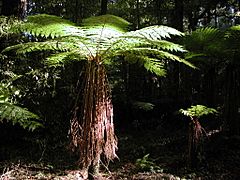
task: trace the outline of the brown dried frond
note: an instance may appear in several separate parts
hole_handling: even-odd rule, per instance
[[[89,61],[86,65],[85,74],[83,85],[83,96],[81,109],[77,108],[76,107],[71,122],[71,128],[72,144],[79,150],[80,156],[79,162],[80,166],[87,169],[90,165],[95,164],[100,160],[100,155],[104,155],[108,161],[113,159],[118,156],[116,155],[117,145],[117,138],[115,137],[113,121],[113,108],[111,100],[111,93],[109,85],[107,79],[105,68],[96,61]],[[80,111],[81,117],[79,114]]]

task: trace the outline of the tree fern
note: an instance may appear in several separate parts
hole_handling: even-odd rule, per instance
[[[14,31],[18,31],[31,34],[32,35],[36,37],[38,37],[38,36],[47,38],[49,37],[53,38],[61,36],[72,35],[80,35],[82,34],[82,30],[78,28],[75,24],[67,20],[62,19],[61,17],[53,16],[45,14],[38,14],[40,15],[29,16],[27,22],[22,24],[18,27],[15,26],[13,29]]]
[[[110,15],[106,15],[98,17],[93,17],[83,21],[83,27],[77,27],[72,23],[55,16],[45,15],[37,15],[35,16],[30,16],[27,23],[21,26],[20,30],[24,32],[25,31],[33,35],[47,37],[51,36],[54,37],[63,37],[61,38],[57,38],[43,42],[31,42],[10,47],[4,50],[4,52],[12,50],[15,50],[17,54],[23,54],[35,51],[54,51],[54,54],[67,51],[73,51],[80,54],[82,56],[94,56],[98,53],[101,57],[101,61],[123,54],[127,54],[131,53],[136,55],[149,56],[144,60],[156,58],[155,62],[160,62],[160,64],[164,63],[166,59],[178,61],[186,64],[189,66],[194,67],[192,64],[181,58],[171,53],[177,52],[185,52],[184,48],[177,44],[167,41],[166,38],[169,39],[171,35],[182,36],[182,33],[172,28],[164,26],[154,26],[145,28],[135,31],[126,32],[129,23],[118,17]],[[141,64],[149,69],[155,69],[151,71],[161,76],[159,68],[163,68],[165,66],[160,66],[155,63],[147,62],[146,60],[147,65]],[[68,55],[63,58],[67,53],[59,54],[59,58],[58,62],[67,60]],[[56,58],[52,58],[48,58],[48,64],[56,64]],[[69,31],[65,29],[73,30],[73,34],[69,36]],[[149,65],[156,66],[151,68]],[[51,59],[55,62],[51,63]]]
[[[42,42],[32,42],[21,44],[6,48],[3,52],[15,51],[19,56],[38,51],[46,51],[48,56],[46,61],[46,65],[53,66],[63,65],[72,61],[85,60],[82,87],[79,91],[83,93],[82,106],[77,97],[76,103],[73,109],[73,115],[70,122],[71,126],[71,141],[72,149],[77,149],[80,154],[79,164],[83,170],[88,171],[90,166],[98,167],[101,155],[105,156],[107,161],[116,158],[117,140],[114,132],[113,117],[113,108],[111,100],[111,92],[104,65],[114,57],[119,56],[123,56],[126,61],[144,66],[147,70],[160,76],[165,75],[165,70],[166,62],[171,60],[181,62],[191,67],[195,67],[193,65],[175,54],[185,52],[184,47],[169,41],[172,35],[178,36],[182,36],[182,33],[172,28],[164,26],[153,26],[134,31],[127,32],[129,23],[118,17],[110,15],[89,18],[84,20],[82,27],[77,27],[72,23],[55,16],[45,15],[29,16],[27,23],[23,23],[20,28],[20,31],[29,33],[37,38],[44,37]],[[54,39],[47,39],[50,37]]]
[[[220,49],[221,45],[221,41],[223,38],[223,33],[219,30],[215,28],[209,27],[205,27],[207,28],[200,28],[195,31],[194,31],[189,35],[187,35],[184,39],[184,43],[186,47],[186,49],[191,50],[191,52],[200,53],[205,53],[205,55],[213,55]]]

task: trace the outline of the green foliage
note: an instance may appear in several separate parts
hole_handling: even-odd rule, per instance
[[[194,31],[189,35],[184,38],[184,43],[187,49],[192,51],[190,52],[199,53],[197,54],[202,53],[206,55],[215,55],[216,51],[217,53],[221,47],[221,41],[223,38],[223,33],[219,30],[217,28],[207,27],[205,28],[200,28],[195,31]]]
[[[131,63],[137,63],[145,67],[147,70],[160,76],[166,75],[165,74],[164,66],[168,60],[172,60],[180,62],[194,68],[192,64],[176,55],[173,53],[180,52],[185,52],[183,47],[167,40],[173,35],[178,36],[182,36],[182,33],[173,28],[162,26],[152,26],[135,31],[125,32],[129,24],[128,22],[118,17],[110,15],[89,18],[83,21],[83,27],[77,27],[72,23],[59,17],[43,14],[43,15],[29,16],[27,23],[24,23],[21,27],[22,32],[28,32],[35,36],[46,37],[52,36],[55,39],[42,42],[31,42],[17,45],[6,48],[3,52],[14,51],[19,55],[24,55],[28,53],[39,51],[45,51],[50,52],[47,62],[48,65],[54,66],[75,60],[91,59],[90,57],[100,56],[103,63],[108,62],[114,57],[124,55],[125,59]]]
[[[192,117],[196,117],[199,118],[204,115],[215,114],[216,114],[219,112],[213,108],[209,108],[203,105],[194,105],[196,106],[191,106],[191,107],[185,110],[184,109],[180,109],[179,112],[186,116]]]
[[[154,161],[149,158],[149,154],[147,154],[143,156],[143,157],[136,160],[136,163],[135,163],[138,170],[139,171],[143,171],[158,172],[162,172],[162,169],[153,162]]]
[[[35,114],[29,111],[25,108],[23,108],[17,105],[15,101],[13,100],[14,96],[20,95],[19,94],[19,90],[15,89],[12,85],[11,83],[0,83],[0,122],[2,122],[5,120],[12,123],[13,125],[17,124],[30,131],[32,131],[36,129],[36,128],[43,127],[43,125],[39,122],[32,119],[38,119],[39,121],[39,117]]]
[[[239,46],[240,48],[240,25],[236,26],[234,26],[229,28],[229,29],[226,30],[223,43],[224,43],[224,49],[223,49],[226,54],[228,57],[231,56],[235,55],[240,53]]]
[[[103,28],[104,26],[104,29],[109,27],[117,30],[121,32],[126,32],[130,29],[129,28],[130,23],[129,22],[125,20],[120,17],[112,15],[104,15],[100,16],[94,16],[89,18],[83,19],[82,26],[92,28],[92,27],[97,28]]]
[[[224,58],[233,60],[238,53],[239,55],[240,37],[240,25],[236,26],[234,26],[229,28],[224,31],[220,31],[219,29],[210,27],[202,28],[197,29],[197,30],[192,32],[191,34],[184,37],[184,43],[186,47],[186,48],[191,52],[186,54],[186,59],[203,62],[207,63],[214,58],[216,62]]]
[[[10,34],[11,32],[12,34],[11,28],[15,26],[17,26],[21,23],[18,20],[12,17],[10,17],[0,16],[0,38],[4,36],[6,36]]]
[[[133,105],[134,108],[139,109],[143,109],[145,111],[149,111],[153,109],[154,108],[154,104],[146,102],[136,101],[134,101],[132,105]]]
[[[21,26],[13,28],[17,31],[28,33],[34,36],[38,37],[38,36],[47,38],[49,37],[53,38],[61,36],[74,35],[80,35],[82,34],[82,30],[81,30],[73,23],[60,17],[44,14],[40,14],[38,15],[28,16],[27,21],[27,22],[22,24]]]

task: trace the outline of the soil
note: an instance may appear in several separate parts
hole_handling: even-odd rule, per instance
[[[217,133],[206,139],[204,145],[202,146],[203,152],[199,158],[199,164],[193,168],[188,167],[187,154],[187,135],[184,129],[170,133],[164,134],[164,130],[155,131],[135,130],[118,132],[119,144],[119,152],[118,150],[119,159],[112,162],[107,166],[102,163],[100,174],[94,179],[103,179],[118,180],[122,179],[131,180],[159,179],[170,180],[191,179],[208,180],[212,179],[235,180],[240,179],[240,136],[231,137],[227,136],[222,133]],[[23,151],[21,158],[20,156],[4,160],[0,162],[0,180],[20,180],[24,179],[41,180],[79,180],[83,179],[79,170],[76,165],[73,156],[72,159],[68,159],[69,155],[64,156],[60,152],[53,162],[47,154],[42,156],[37,160],[29,159]],[[52,153],[57,155],[59,153]]]

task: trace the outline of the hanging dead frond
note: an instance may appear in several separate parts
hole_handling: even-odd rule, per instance
[[[95,57],[92,59],[86,62],[85,73],[82,92],[83,94],[82,104],[81,109],[79,104],[76,104],[73,117],[71,121],[71,129],[72,143],[75,148],[79,149],[80,158],[79,161],[80,166],[84,169],[88,169],[92,165],[96,165],[99,161],[102,153],[108,161],[112,160],[117,157],[116,153],[117,147],[117,139],[114,134],[113,115],[113,106],[111,100],[111,93],[107,78],[106,72],[104,66],[98,63],[99,61],[99,57]]]

